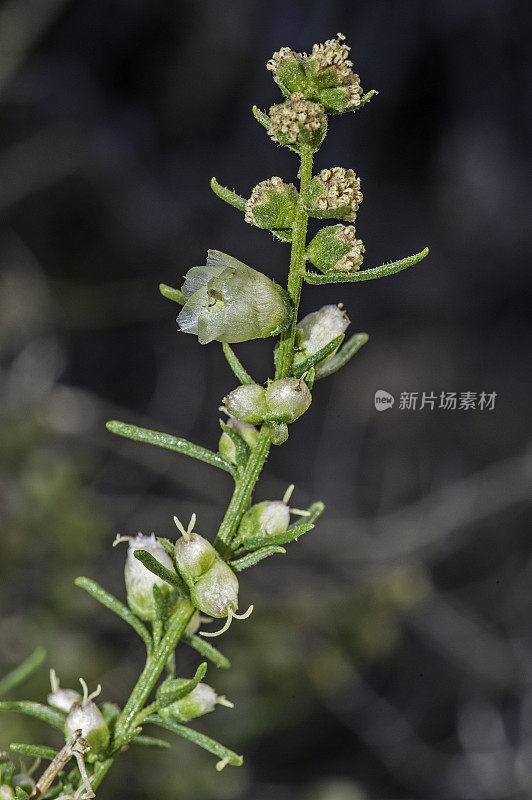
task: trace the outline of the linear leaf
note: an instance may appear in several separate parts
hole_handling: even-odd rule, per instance
[[[372,99],[372,97],[377,95],[379,94],[378,90],[372,89],[365,94],[361,97],[359,105],[355,108],[352,110],[357,110],[363,106]]]
[[[46,652],[42,647],[38,647],[32,654],[0,680],[0,698],[21,684],[35,672],[42,664],[46,657]]]
[[[315,526],[311,523],[303,523],[295,526],[291,526],[283,533],[268,537],[269,546],[282,546],[290,543],[298,538],[303,534],[311,530]],[[264,538],[251,539],[251,538],[246,541],[245,550],[250,550],[254,548],[260,548],[264,543]]]
[[[207,662],[202,662],[197,669],[194,677],[184,683],[180,680],[170,679],[163,682],[158,688],[156,694],[158,706],[162,708],[167,706],[181,699],[192,692],[204,677],[207,671]]]
[[[250,448],[246,441],[239,434],[239,433],[226,424],[222,419],[219,419],[220,425],[223,431],[232,441],[235,446],[235,454],[237,466],[243,466],[246,464],[250,454]]]
[[[178,289],[169,286],[164,284],[160,284],[159,289],[160,293],[166,298],[175,302],[181,305],[185,305],[186,299],[182,292]]]
[[[182,593],[188,596],[188,592],[184,583],[181,577],[164,566],[150,553],[144,550],[136,550],[133,555],[151,572],[159,577],[167,583],[176,588]]]
[[[0,711],[11,711],[20,713],[37,718],[47,723],[52,726],[63,730],[65,722],[65,715],[56,710],[42,704],[36,702],[26,701],[4,701],[0,703]]]
[[[307,509],[309,516],[304,517],[306,524],[315,523],[322,514],[325,509],[325,504],[321,501],[315,501]],[[289,526],[288,531],[292,530],[300,526],[296,523],[292,524],[294,525]]]
[[[306,213],[310,216],[317,219],[332,219],[337,218],[341,219],[351,213],[352,207],[348,205],[335,207],[336,208],[322,209],[317,209],[312,205],[303,203],[303,207]]]
[[[237,193],[222,186],[218,182],[214,176],[211,180],[211,188],[216,195],[229,204],[241,211],[245,211],[246,199],[237,194]]]
[[[188,727],[172,721],[163,720],[155,716],[151,716],[147,718],[146,722],[152,723],[183,737],[196,744],[221,759],[225,762],[235,766],[240,766],[243,762],[243,757],[230,750],[220,743],[203,734]]]
[[[337,371],[347,363],[369,339],[367,333],[356,333],[346,341],[340,349],[324,364],[317,365],[315,379],[318,380],[329,376]]]
[[[266,546],[249,553],[238,559],[229,562],[230,566],[236,571],[239,572],[247,568],[255,565],[264,559],[275,554],[285,554],[286,550],[282,547],[278,546]]]
[[[428,255],[429,249],[426,248],[418,253],[397,261],[387,263],[375,268],[366,269],[359,271],[350,273],[330,271],[324,274],[320,274],[313,272],[306,272],[304,278],[307,283],[315,285],[320,285],[334,283],[353,282],[369,280],[387,276],[403,270],[419,262]]]
[[[345,334],[341,334],[315,353],[293,368],[292,372],[295,377],[299,377],[332,353],[338,348],[345,338]]]
[[[162,537],[157,537],[159,542],[170,556],[173,558],[175,550],[174,544],[169,539]]]
[[[141,746],[147,748],[162,750],[170,749],[171,744],[163,740],[154,737],[139,735],[131,741],[130,744],[135,745]]]
[[[231,664],[229,660],[216,648],[201,637],[192,634],[182,633],[181,640],[190,646],[203,656],[207,658],[219,668],[224,669],[230,668]]]
[[[19,754],[35,758],[40,758],[48,760],[53,760],[59,751],[46,746],[26,744],[24,743],[10,743],[10,749]]]
[[[135,616],[131,610],[111,594],[104,589],[95,581],[86,577],[81,576],[75,579],[75,585],[83,589],[108,609],[114,612],[134,629],[143,640],[149,653],[152,648],[152,640],[148,630],[144,624]]]
[[[254,380],[245,369],[231,347],[227,344],[223,342],[222,346],[224,354],[231,369],[241,384],[253,384]]]
[[[252,112],[256,120],[267,130],[269,129],[270,125],[270,117],[266,113],[261,110],[255,105],[252,108]]]
[[[228,472],[236,479],[236,469],[218,454],[201,446],[192,443],[182,438],[161,432],[153,431],[117,421],[111,421],[107,423],[108,430],[123,437],[150,444],[184,454],[218,467]]]

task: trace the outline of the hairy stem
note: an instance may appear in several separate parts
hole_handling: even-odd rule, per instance
[[[305,253],[308,217],[302,205],[301,197],[308,189],[312,176],[313,153],[307,145],[301,148],[300,191],[300,198],[293,228],[290,265],[287,288],[294,310],[293,318],[290,327],[281,335],[277,367],[275,375],[276,379],[288,376],[292,365],[297,317],[305,267]],[[231,557],[230,543],[236,532],[241,519],[249,505],[253,491],[269,452],[271,441],[269,427],[262,425],[258,441],[253,449],[242,475],[236,480],[234,492],[214,543],[223,558]]]

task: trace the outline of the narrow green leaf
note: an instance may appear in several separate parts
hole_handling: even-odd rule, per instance
[[[322,514],[325,509],[325,504],[321,501],[315,501],[306,509],[310,515],[304,518],[306,524],[315,523]],[[292,530],[300,526],[296,523],[288,527],[288,531]]]
[[[155,716],[149,716],[146,721],[183,737],[206,750],[219,758],[225,762],[235,766],[240,766],[243,762],[243,757],[230,750],[220,743],[203,734],[188,727],[172,721],[163,720]]]
[[[54,709],[48,707],[39,703],[28,701],[4,701],[0,703],[0,711],[11,711],[16,712],[40,719],[52,726],[63,730],[65,722],[65,715]]]
[[[164,566],[150,553],[144,550],[135,550],[134,555],[148,570],[162,579],[167,583],[176,588],[182,594],[188,598],[188,590],[183,580],[177,573],[173,572]]]
[[[46,657],[46,652],[42,647],[38,647],[35,651],[20,664],[7,674],[0,680],[0,698],[20,685],[36,671],[42,664]]]
[[[348,273],[331,271],[324,274],[320,274],[313,272],[306,272],[303,277],[308,284],[319,285],[334,283],[353,282],[369,280],[387,276],[401,271],[423,260],[429,254],[429,249],[426,248],[418,253],[397,261],[388,263],[375,268],[361,270],[356,272]]]
[[[347,363],[369,339],[367,333],[357,333],[350,337],[345,343],[325,364],[317,365],[315,379],[318,380],[329,376],[337,371]]]
[[[175,588],[165,584],[161,585],[154,584],[152,591],[154,599],[155,611],[155,623],[160,623],[161,627],[159,634],[162,634],[162,625],[168,618],[177,600],[178,592]],[[156,638],[154,631],[154,639]]]
[[[219,419],[220,425],[223,431],[232,441],[235,446],[235,455],[237,466],[243,466],[246,464],[250,454],[250,448],[246,441],[234,429],[230,427],[221,419]]]
[[[173,558],[175,549],[175,545],[169,539],[162,537],[157,537],[159,542],[170,556]]]
[[[182,292],[178,289],[169,286],[164,284],[160,284],[159,289],[160,293],[166,298],[175,302],[181,305],[185,305],[186,299]]]
[[[317,352],[306,359],[293,368],[292,372],[295,377],[299,377],[316,365],[325,358],[335,351],[343,341],[346,335],[341,334],[326,345]]]
[[[372,89],[362,96],[359,105],[352,110],[356,110],[362,107],[371,100],[373,96],[375,96],[379,94],[378,90]]]
[[[201,637],[193,634],[183,633],[181,637],[181,640],[190,646],[203,656],[207,658],[219,668],[224,669],[228,669],[231,665],[229,660],[216,648]]]
[[[270,231],[275,238],[283,242],[288,243],[292,241],[293,237],[293,233],[292,229],[275,229],[271,228]]]
[[[241,384],[253,384],[254,380],[245,369],[231,347],[227,344],[223,342],[222,346],[224,354],[229,365],[235,375]]]
[[[259,109],[255,104],[252,108],[252,112],[256,120],[267,130],[269,129],[270,125],[270,119],[268,115],[264,112]]]
[[[288,544],[297,539],[303,534],[310,530],[315,526],[311,523],[305,523],[307,522],[295,526],[291,526],[283,533],[268,537],[269,546],[282,546]],[[264,543],[264,538],[251,539],[251,538],[246,541],[245,550],[253,550],[253,548],[260,548]]]
[[[235,478],[237,477],[236,469],[218,454],[212,451],[190,442],[180,437],[160,432],[150,430],[117,421],[109,421],[107,425],[108,430],[123,437],[150,444],[164,448],[187,455],[227,471]]]
[[[163,740],[154,737],[139,735],[130,742],[131,745],[136,745],[147,748],[161,750],[165,750],[170,748],[170,744]]]
[[[143,640],[146,646],[147,652],[150,653],[152,648],[152,640],[147,628],[133,612],[116,598],[104,589],[96,581],[82,576],[75,579],[75,584],[86,591],[99,602],[107,608],[115,613],[133,628]]]
[[[25,744],[26,743],[10,743],[10,749],[19,754],[34,758],[41,758],[47,760],[53,760],[59,751],[46,746]]]
[[[247,568],[255,565],[264,559],[275,554],[285,554],[286,550],[282,547],[276,546],[266,546],[249,553],[238,559],[229,562],[230,565],[237,573]]]
[[[163,708],[181,699],[192,692],[204,677],[207,671],[207,662],[202,662],[197,669],[194,677],[184,683],[178,680],[173,679],[165,680],[158,688],[156,694],[158,707]]]
[[[316,371],[315,367],[311,367],[305,379],[305,382],[310,390],[312,390],[315,381]]]
[[[351,213],[352,209],[350,205],[326,209],[318,209],[311,205],[303,203],[304,211],[311,217],[317,219],[340,219]]]
[[[211,178],[211,188],[216,195],[229,204],[241,211],[245,211],[246,199],[235,192],[224,187],[219,184],[218,183],[215,177]]]

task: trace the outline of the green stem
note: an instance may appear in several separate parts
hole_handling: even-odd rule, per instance
[[[128,735],[134,726],[135,719],[144,706],[163,670],[169,657],[173,652],[195,609],[188,600],[180,599],[168,621],[166,631],[157,647],[147,659],[146,665],[137,682],[117,722],[115,736],[115,745],[118,747],[127,740]]]
[[[304,145],[301,149],[300,193],[296,218],[294,223],[290,267],[287,290],[293,304],[294,314],[291,325],[281,336],[275,379],[283,378],[289,375],[292,366],[297,318],[306,261],[305,256],[308,215],[304,209],[301,198],[305,196],[312,178],[313,154],[311,149]]]
[[[215,545],[223,558],[229,558],[231,553],[230,543],[236,532],[241,519],[249,505],[255,485],[262,470],[271,445],[271,435],[267,426],[262,426],[258,440],[240,477],[236,480],[234,492],[215,540]],[[279,354],[275,376],[276,380],[289,375],[292,365],[297,317],[306,261],[305,256],[308,217],[300,198],[293,229],[290,265],[287,288],[294,310],[293,320],[287,331],[282,334],[280,341]],[[301,146],[300,197],[305,195],[312,178],[313,152],[308,146]]]

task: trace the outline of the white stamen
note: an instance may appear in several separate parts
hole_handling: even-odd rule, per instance
[[[220,696],[217,696],[216,701],[216,703],[225,707],[230,708],[234,708],[234,703],[233,703],[227,699],[224,695]]]
[[[117,534],[112,544],[113,548],[115,547],[119,544],[123,542],[127,542],[131,541],[133,537],[129,536],[123,536],[119,534]]]
[[[60,687],[60,682],[55,671],[55,669],[51,668],[50,671],[50,680],[52,694],[58,691]]]
[[[294,484],[291,484],[287,489],[283,497],[282,502],[286,505],[287,505],[291,497],[294,490],[295,486]]]

